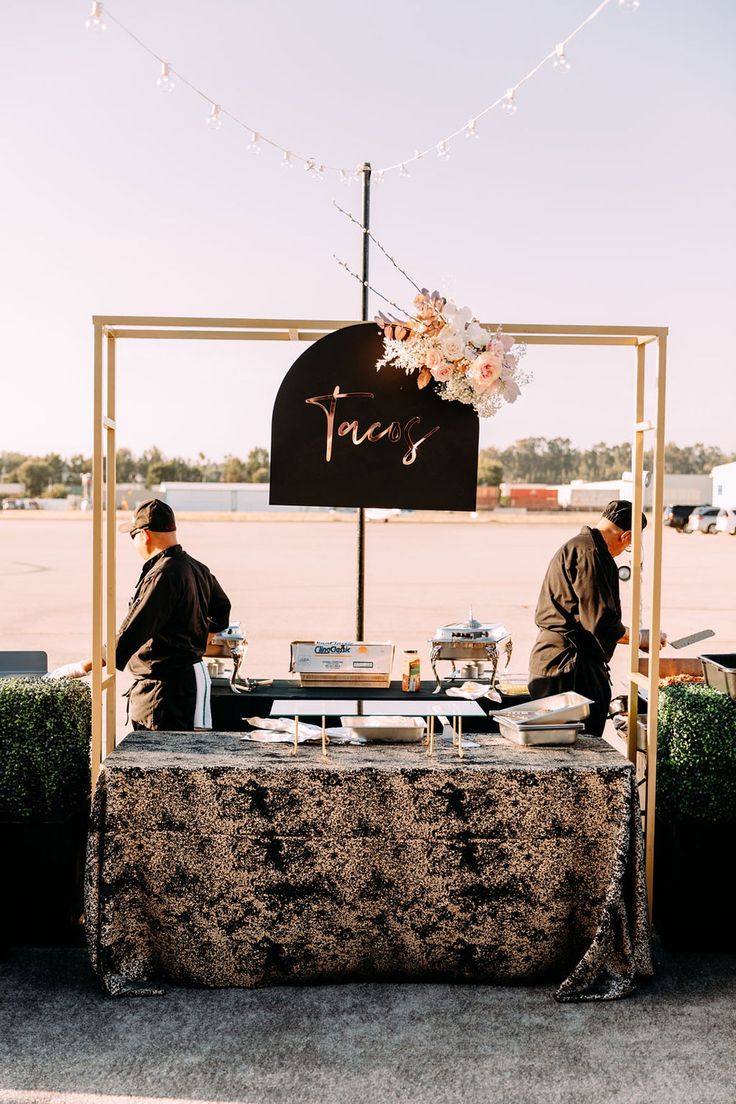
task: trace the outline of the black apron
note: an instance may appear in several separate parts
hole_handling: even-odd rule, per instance
[[[187,667],[176,675],[161,679],[142,678],[135,681],[129,691],[129,713],[134,729],[166,731],[192,731],[194,724],[196,697],[196,681],[193,667]]]
[[[558,661],[554,665],[558,673],[532,676],[529,682],[529,694],[536,699],[570,691],[574,691],[592,700],[589,717],[585,723],[585,734],[599,737],[603,735],[612,693],[609,667],[602,657],[593,656],[585,649],[578,646],[570,636],[541,630],[539,642],[548,654],[556,645]]]

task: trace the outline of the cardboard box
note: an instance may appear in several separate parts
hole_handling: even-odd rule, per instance
[[[338,685],[389,687],[395,647],[389,642],[376,643],[335,641],[292,641],[290,670],[298,674],[303,685],[324,686]]]

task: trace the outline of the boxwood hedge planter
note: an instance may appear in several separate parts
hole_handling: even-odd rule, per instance
[[[733,866],[736,853],[736,703],[719,691],[698,684],[683,684],[664,689],[660,695],[655,848],[654,923],[664,944],[673,949],[736,949],[736,909],[733,903]]]
[[[77,680],[0,679],[0,898],[0,942],[30,945],[70,943],[78,938],[82,904],[84,856],[90,801],[90,745],[91,717],[89,686]]]

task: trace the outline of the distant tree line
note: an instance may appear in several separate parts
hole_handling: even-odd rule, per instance
[[[597,444],[587,449],[576,449],[568,438],[522,438],[506,449],[487,448],[480,451],[478,477],[479,485],[498,486],[502,481],[559,484],[576,479],[595,481],[621,478],[622,471],[631,470],[631,446],[628,442],[617,445]],[[195,460],[165,456],[156,446],[137,456],[124,447],[116,452],[117,483],[139,482],[149,487],[165,482],[268,482],[270,471],[268,450],[260,447],[252,448],[244,459],[230,454],[220,461],[210,460],[201,452]],[[35,457],[13,452],[0,452],[0,483],[22,483],[28,496],[61,497],[80,489],[82,473],[92,471],[92,459],[79,453],[64,459],[57,452]],[[668,443],[665,452],[665,470],[670,473],[689,474],[709,474],[714,466],[736,459],[736,453],[729,454],[716,447],[698,443],[686,446]],[[651,469],[653,458],[650,451],[645,456],[645,467]]]
[[[213,461],[200,452],[196,460],[165,456],[158,447],[152,447],[137,456],[125,447],[116,452],[116,474],[118,483],[139,482],[143,485],[151,487],[162,482],[184,481],[201,482],[268,482],[270,471],[268,450],[258,447],[251,449],[245,458],[229,455],[219,461]],[[65,458],[56,453],[50,453],[43,456],[30,456],[14,452],[0,452],[0,483],[22,483],[26,495],[32,497],[62,497],[70,493],[79,492],[83,474],[92,472],[92,458],[81,453]]]
[[[478,484],[496,486],[502,481],[534,483],[563,484],[575,479],[594,481],[619,479],[623,471],[632,470],[632,451],[630,442],[614,445],[600,443],[586,449],[575,448],[569,438],[553,438],[531,437],[518,440],[506,449],[487,448],[480,451]],[[725,453],[719,448],[698,443],[686,446],[670,443],[665,446],[665,469],[667,473],[690,474],[709,474],[713,467],[736,459],[736,453]],[[651,470],[653,463],[652,451],[645,453],[644,468]]]

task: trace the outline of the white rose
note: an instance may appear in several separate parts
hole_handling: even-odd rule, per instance
[[[442,353],[447,360],[456,361],[460,359],[464,356],[465,342],[462,336],[458,333],[447,329],[440,337],[439,343]]]
[[[480,325],[477,321],[471,321],[466,328],[465,335],[466,340],[474,345],[478,349],[482,349],[486,347],[490,335]]]

